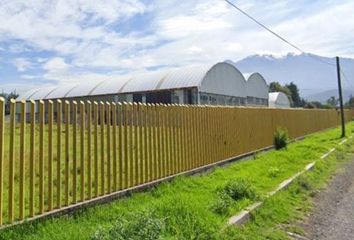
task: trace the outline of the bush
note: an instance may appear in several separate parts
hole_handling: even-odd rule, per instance
[[[268,176],[272,178],[274,178],[278,176],[280,172],[280,169],[276,167],[270,167],[268,170]]]
[[[219,192],[217,197],[214,203],[210,207],[213,212],[220,215],[227,215],[229,212],[230,205],[232,204],[232,198],[224,192]]]
[[[219,194],[225,194],[232,198],[235,201],[243,199],[248,199],[253,200],[257,198],[257,195],[255,189],[254,189],[249,181],[242,179],[237,179],[229,181],[222,189],[219,189]]]
[[[122,216],[113,225],[108,228],[99,228],[91,238],[93,240],[123,240],[128,239],[135,240],[142,239],[155,240],[160,239],[160,236],[164,228],[164,221],[156,217],[152,212],[146,211],[132,214],[127,217]]]
[[[288,133],[287,129],[279,127],[278,127],[275,132],[274,135],[274,145],[276,150],[283,149],[281,148],[286,148],[288,139]]]

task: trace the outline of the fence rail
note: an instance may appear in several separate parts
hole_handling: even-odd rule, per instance
[[[274,130],[279,126],[287,128],[291,139],[339,125],[341,116],[334,110],[269,109],[263,108],[237,108],[233,107],[119,103],[80,101],[48,101],[10,102],[10,117],[6,121],[4,100],[0,100],[0,226],[36,216],[100,197],[122,190],[213,163],[272,145]],[[354,113],[350,110],[345,110],[346,121],[352,119]]]

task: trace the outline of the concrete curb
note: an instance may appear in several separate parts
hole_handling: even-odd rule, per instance
[[[231,217],[228,222],[229,225],[239,226],[244,224],[250,220],[251,214],[254,211],[260,208],[264,204],[264,200],[263,202],[257,202],[248,207],[243,210],[237,215]],[[300,176],[306,172],[307,172],[313,169],[317,161],[317,160],[313,162],[312,162],[305,166],[304,170],[301,171],[297,173],[291,177],[285,180],[281,183],[278,186],[275,190],[270,192],[266,194],[266,198],[268,198],[285,189],[292,183]],[[322,160],[326,158],[337,149],[333,148],[319,158]],[[343,145],[348,139],[352,139],[354,137],[352,136],[351,136],[346,139],[342,140],[338,145]]]

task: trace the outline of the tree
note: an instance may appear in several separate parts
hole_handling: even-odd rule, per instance
[[[335,96],[331,96],[327,101],[328,102],[326,102],[329,107],[334,108],[338,105],[339,99],[338,100]]]
[[[348,107],[353,108],[354,106],[354,98],[351,94],[350,97],[348,101],[348,102],[345,103],[345,106]]]
[[[296,84],[292,82],[290,84],[286,84],[285,86],[290,92],[291,100],[292,98],[293,107],[302,107],[304,106],[304,102],[303,99],[300,98],[299,90]]]
[[[19,96],[16,91],[16,90],[13,91],[9,93],[5,93],[5,92],[0,93],[0,97],[4,98],[5,102],[5,114],[9,114],[10,112],[10,101],[11,99],[15,99]]]

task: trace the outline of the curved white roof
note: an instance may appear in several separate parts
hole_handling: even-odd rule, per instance
[[[286,94],[285,94],[281,92],[273,92],[269,93],[269,107],[276,108],[290,108],[290,103],[289,99]]]
[[[212,93],[223,95],[241,97],[246,97],[246,81],[244,77],[240,71],[233,65],[223,62],[222,63],[218,63],[212,66],[207,72],[205,76],[201,81],[200,90],[201,92]]]
[[[76,87],[78,85],[63,85],[65,86],[60,86],[55,89],[45,97],[48,99],[55,99],[59,98],[66,97],[67,92],[68,93]]]
[[[170,71],[168,75],[163,79],[162,79],[161,83],[158,87],[158,89],[175,89],[182,88],[195,87],[199,87],[201,84],[209,69],[210,69],[214,66],[207,66],[203,65],[205,66],[190,66],[173,70],[174,71]]]
[[[75,97],[90,96],[92,91],[98,87],[99,85],[103,84],[103,82],[99,82],[97,85],[97,82],[93,82],[88,83],[83,83],[78,85],[70,91],[63,96],[63,98],[68,97],[66,98]]]
[[[29,97],[29,99],[38,100],[43,99],[47,99],[47,96],[57,88],[58,87],[47,87],[45,88],[39,89],[39,90],[34,93],[34,94]]]
[[[164,70],[137,75],[132,77],[119,78],[98,82],[87,82],[76,85],[70,85],[32,90],[22,95],[17,99],[29,100],[65,98],[88,96],[108,95],[112,94],[125,93],[142,92],[167,89],[174,89],[196,87],[202,92],[233,96],[246,97],[246,82],[243,76],[237,68],[230,64],[224,62],[208,66],[192,66],[169,70]]]
[[[18,94],[20,95],[17,98],[17,100],[25,100],[32,99],[31,96],[32,96],[41,89],[33,89],[28,91]]]
[[[251,74],[247,77],[247,96],[254,97],[262,98],[264,99],[268,99],[269,96],[268,91],[268,86],[263,76],[259,73],[256,72]],[[245,74],[246,77],[249,74]]]
[[[162,72],[153,72],[135,76],[127,80],[125,87],[120,90],[121,93],[136,92],[144,92],[149,91],[156,90],[157,87],[160,81],[165,78],[168,72],[164,71],[160,71]]]

